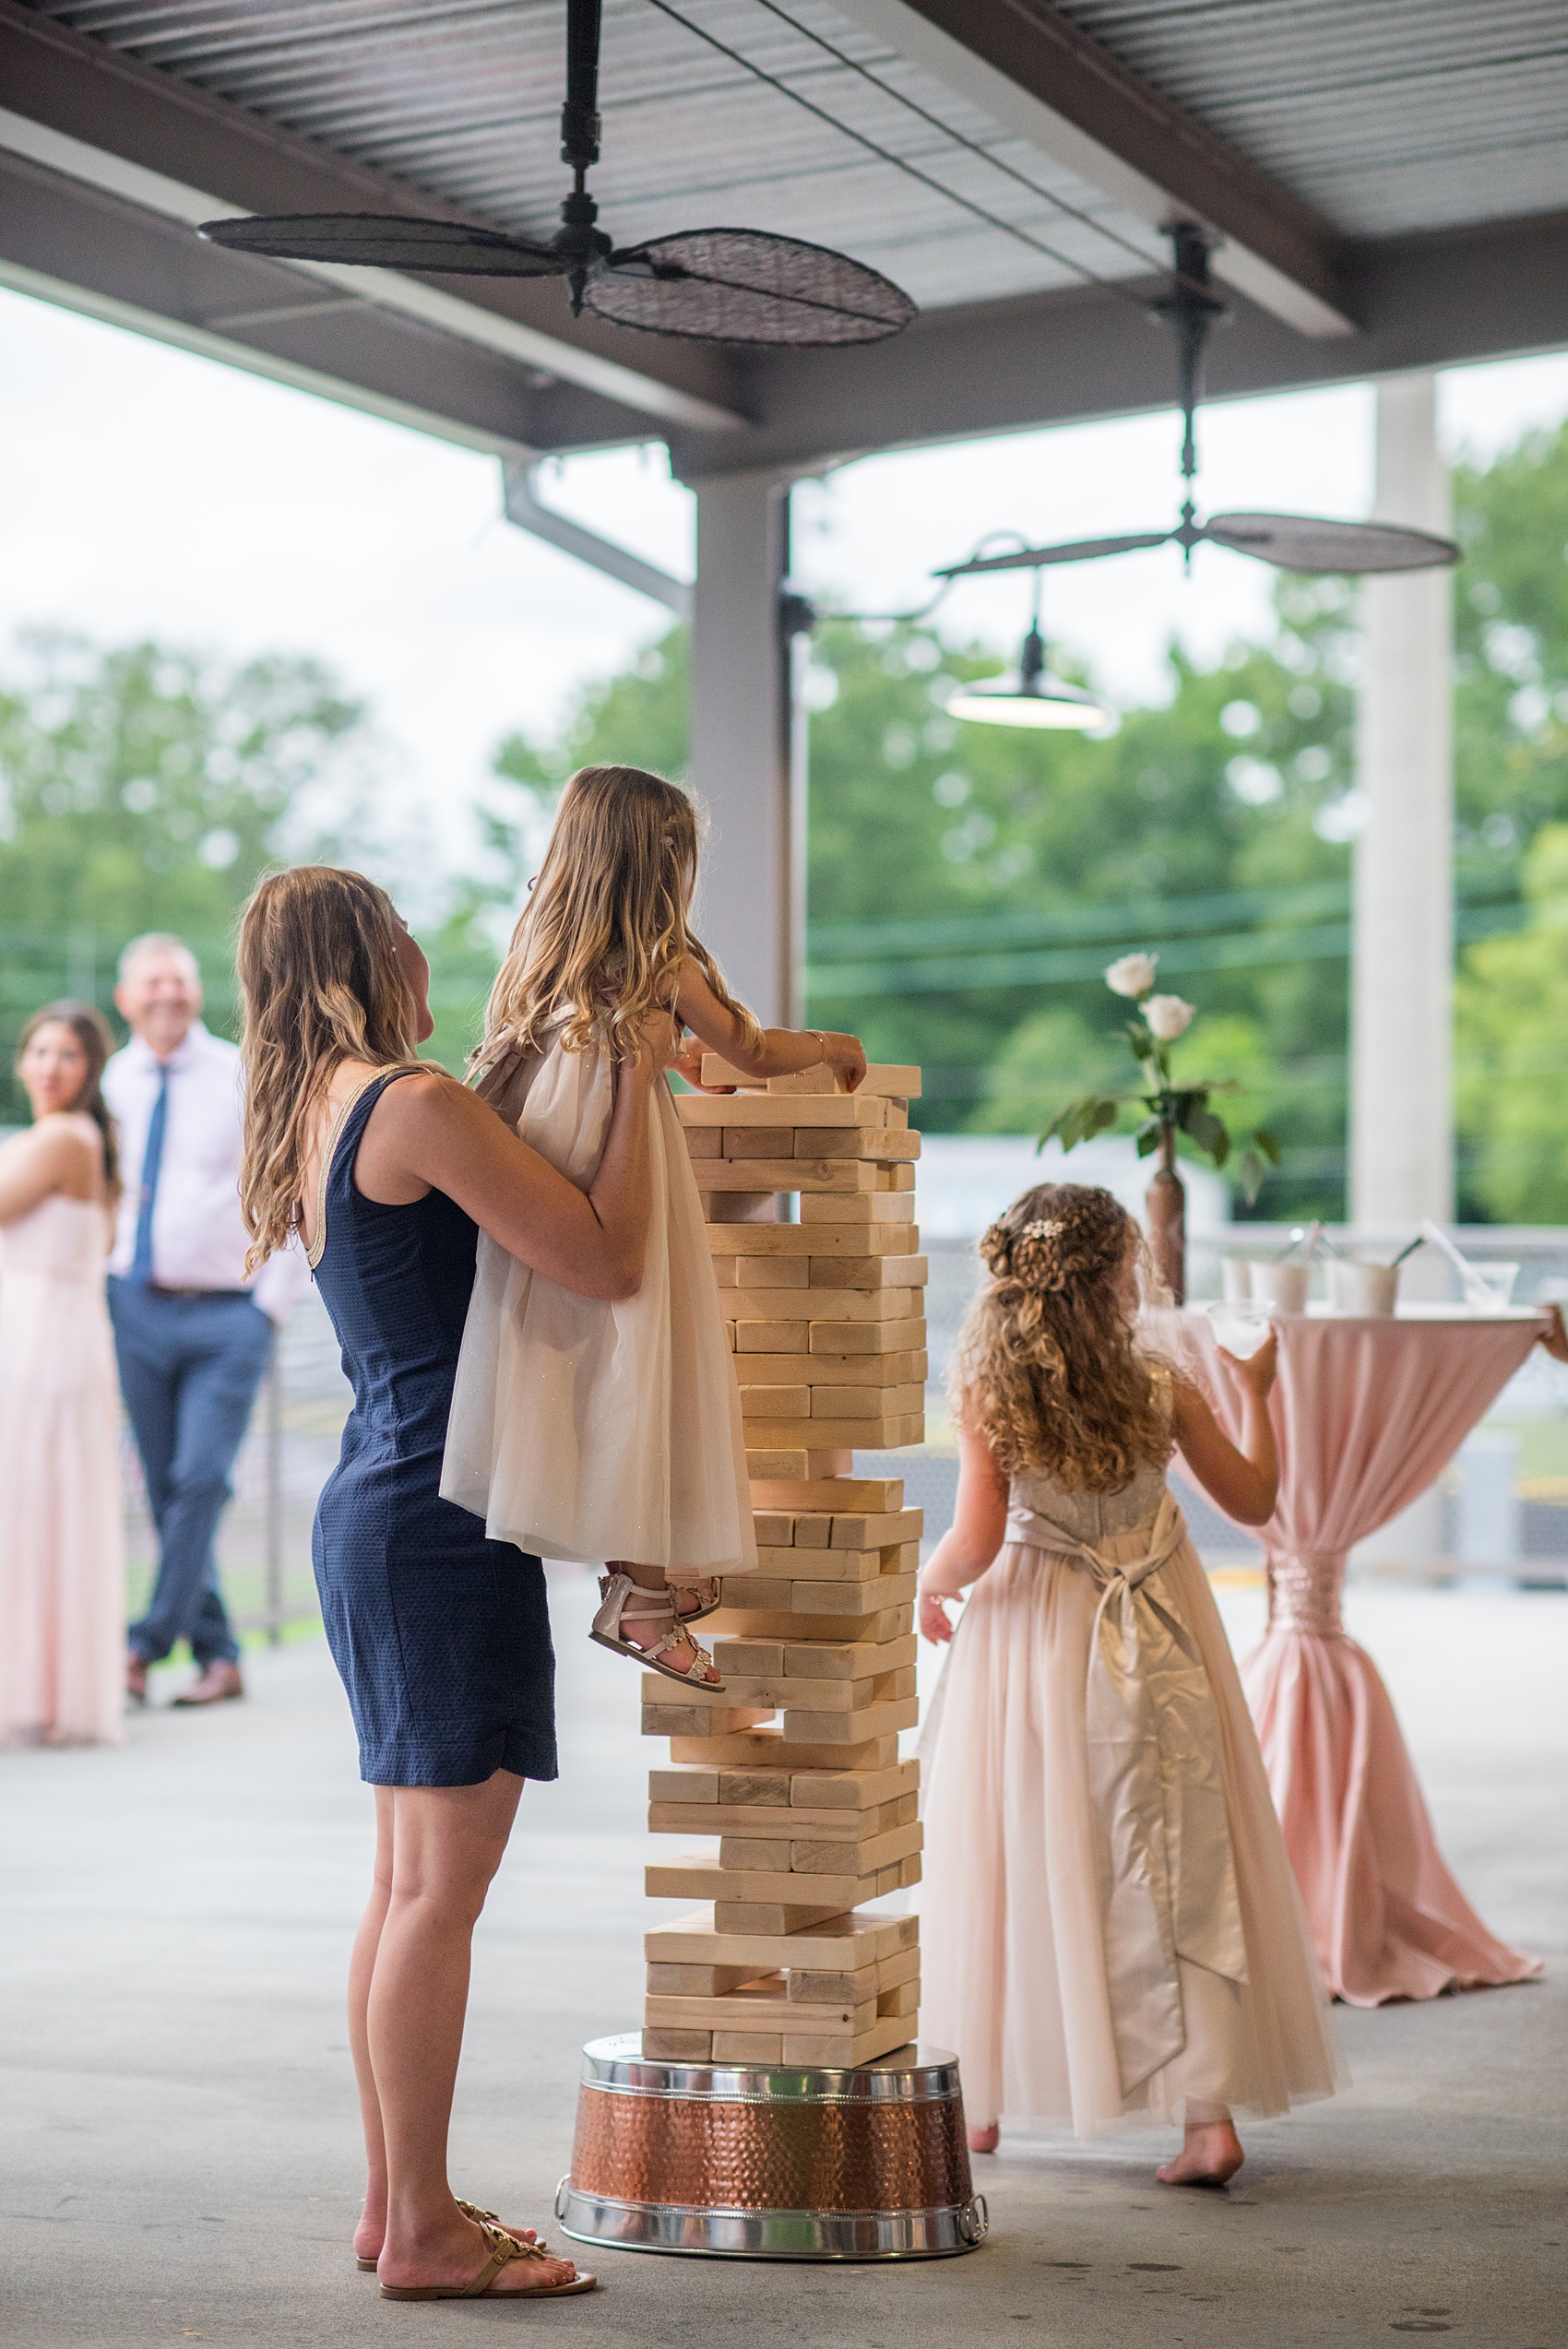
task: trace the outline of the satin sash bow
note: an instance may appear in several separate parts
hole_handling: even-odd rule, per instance
[[[1005,1537],[1087,1571],[1101,1593],[1090,1643],[1086,1693],[1089,1787],[1099,1855],[1107,1981],[1123,2093],[1127,2095],[1186,2047],[1178,1957],[1240,1984],[1247,1979],[1245,1949],[1219,1759],[1219,1724],[1206,1674],[1191,1634],[1147,1586],[1188,1537],[1183,1513],[1167,1492],[1151,1530],[1108,1536],[1093,1548],[1053,1521],[1016,1501],[1008,1513]]]

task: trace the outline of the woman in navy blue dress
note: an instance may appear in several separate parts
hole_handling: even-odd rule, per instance
[[[350,2027],[366,2138],[368,2186],[354,2252],[393,2298],[581,2292],[594,2281],[450,2193],[445,2141],[466,2007],[472,1930],[505,1846],[525,1779],[555,1776],[552,1652],[540,1561],[485,1536],[482,1521],[440,1498],[438,1488],[450,1401],[481,1227],[521,1261],[584,1296],[621,1299],[639,1287],[648,1216],[647,1115],[651,1086],[675,1050],[672,1032],[621,1070],[609,1145],[590,1192],[576,1190],[457,1081],[412,1056],[432,1031],[426,960],[382,890],[355,873],[305,866],[262,882],[246,908],[239,946],[247,1094],[243,1202],[257,1260],[300,1233],[337,1332],[355,1395],[339,1462],[321,1496],[313,1548],[327,1637],[346,1687],[377,1813],[376,1876],[350,1969]]]

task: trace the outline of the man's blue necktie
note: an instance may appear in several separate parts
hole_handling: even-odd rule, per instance
[[[145,1287],[151,1282],[153,1266],[152,1252],[153,1218],[167,1120],[169,1069],[165,1063],[160,1069],[160,1086],[149,1121],[142,1168],[139,1201],[130,1278]]]

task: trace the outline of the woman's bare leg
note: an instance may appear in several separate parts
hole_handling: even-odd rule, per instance
[[[378,2260],[384,2237],[386,2200],[386,2156],[380,2108],[369,2048],[367,2010],[377,1952],[391,1896],[394,1822],[393,1790],[377,1786],[374,1792],[376,1837],[373,1887],[355,1940],[350,1964],[348,2011],[350,2040],[358,2087],[366,2154],[366,2188],[362,2211],[354,2236],[354,2250],[361,2259]]]
[[[1245,2157],[1228,2108],[1221,2106],[1204,2106],[1189,2103],[1181,2154],[1157,2170],[1157,2180],[1169,2186],[1222,2187],[1241,2167]]]
[[[469,1989],[472,1932],[507,1840],[524,1783],[515,1774],[500,1772],[478,1787],[392,1788],[391,1871],[386,1913],[377,1936],[365,2003],[365,2043],[386,2158],[386,2233],[380,2257],[382,2281],[398,2284],[463,2284],[481,2268],[488,2253],[480,2229],[458,2212],[446,2177],[447,2134]],[[497,2294],[569,2281],[576,2272],[570,2261],[540,2259],[504,2268],[494,2282]]]

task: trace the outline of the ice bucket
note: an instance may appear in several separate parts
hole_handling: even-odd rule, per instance
[[[556,2216],[574,2241],[621,2248],[760,2259],[872,2260],[949,2255],[975,2248],[988,2230],[984,2200],[973,2194],[956,2058],[944,2050],[911,2046],[863,2065],[837,2069],[645,2060],[639,2034],[590,2041],[585,2048],[571,2172],[557,2189]]]

